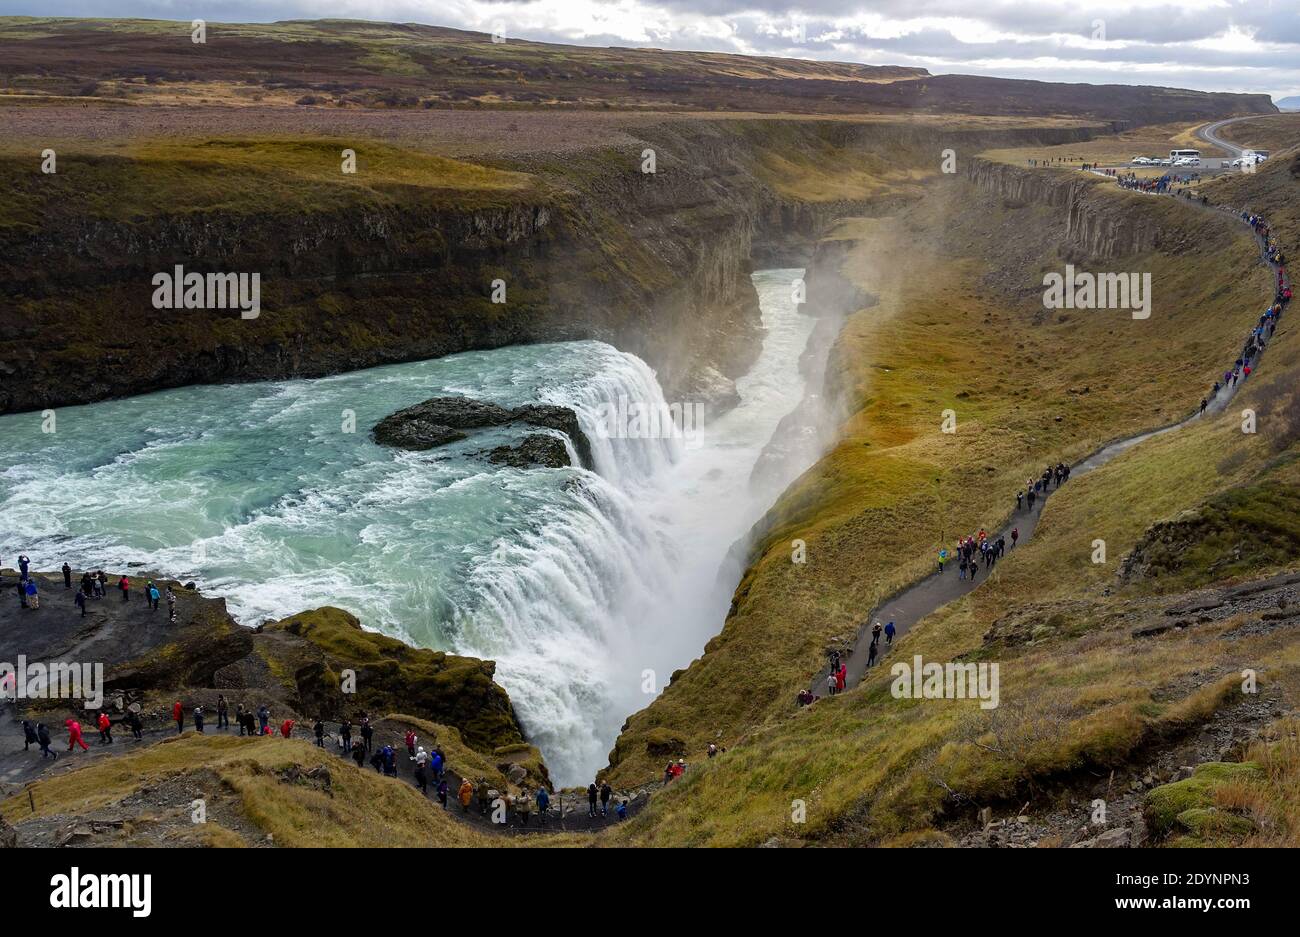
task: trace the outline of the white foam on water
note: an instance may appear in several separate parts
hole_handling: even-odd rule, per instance
[[[625,717],[649,703],[674,669],[685,665],[720,627],[740,571],[721,567],[728,550],[768,506],[746,483],[763,444],[804,393],[796,363],[814,324],[789,302],[789,285],[801,270],[755,273],[767,332],[758,363],[738,385],[741,405],[704,425],[703,444],[694,449],[677,438],[606,438],[597,424],[621,399],[651,407],[668,406],[652,370],[639,359],[597,341],[521,346],[309,380],[187,388],[59,411],[57,434],[41,434],[39,413],[0,417],[0,558],[27,552],[36,568],[142,569],[200,583],[205,592],[224,596],[239,621],[249,624],[327,604],[351,610],[368,626],[416,644],[492,659],[531,740],[541,746],[557,782],[583,783],[603,764]],[[520,470],[489,465],[482,450],[539,429],[499,430],[425,454],[377,447],[367,429],[385,414],[435,395],[461,393],[510,406],[542,401],[573,407],[590,441],[596,469]],[[344,410],[355,411],[357,433],[341,432]]]

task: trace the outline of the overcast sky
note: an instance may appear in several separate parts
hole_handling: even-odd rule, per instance
[[[618,45],[735,52],[924,67],[935,73],[981,74],[1069,82],[1153,84],[1207,90],[1262,92],[1276,97],[1300,95],[1300,0],[1080,0],[825,0],[493,0],[41,0],[0,0],[2,14],[137,17],[260,23],[281,19],[335,17],[432,24],[487,31],[500,30],[509,37],[592,45]]]

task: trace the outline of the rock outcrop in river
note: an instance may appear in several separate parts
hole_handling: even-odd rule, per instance
[[[468,438],[466,431],[522,423],[562,432],[570,439],[583,466],[591,467],[593,463],[590,443],[583,431],[573,410],[559,405],[531,404],[512,409],[462,396],[445,396],[433,398],[391,414],[377,423],[373,430],[374,439],[380,444],[416,451],[424,451]],[[518,447],[497,447],[489,457],[489,461],[523,467],[530,465],[557,467],[569,465],[568,456],[561,441],[545,434],[531,434]]]

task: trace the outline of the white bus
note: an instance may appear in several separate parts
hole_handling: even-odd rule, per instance
[[[1199,150],[1191,149],[1172,149],[1169,158],[1171,164],[1178,165],[1180,160],[1189,160],[1193,162],[1185,162],[1181,165],[1200,165],[1201,154]]]

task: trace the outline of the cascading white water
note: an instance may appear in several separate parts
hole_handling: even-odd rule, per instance
[[[640,360],[596,341],[514,347],[304,381],[188,388],[60,411],[56,436],[41,433],[38,413],[0,417],[0,551],[29,553],[37,569],[137,566],[166,575],[198,579],[204,591],[223,595],[240,621],[251,623],[330,603],[353,611],[365,624],[417,644],[493,659],[530,737],[541,747],[558,782],[584,782],[604,761],[624,718],[650,701],[672,670],[687,663],[720,626],[738,571],[718,576],[723,557],[767,505],[747,488],[748,473],[777,423],[803,396],[797,361],[813,325],[789,302],[789,285],[800,270],[756,273],[767,333],[758,363],[739,384],[740,406],[706,423],[700,446],[674,438],[610,438],[600,430],[605,410],[630,402],[654,409],[667,406],[653,372]],[[573,407],[592,445],[597,471],[508,469],[486,463],[482,450],[518,439],[524,428],[492,430],[432,453],[397,452],[372,444],[365,429],[387,413],[429,397],[456,392],[510,406],[543,400]],[[357,433],[341,430],[347,411],[355,413]]]

